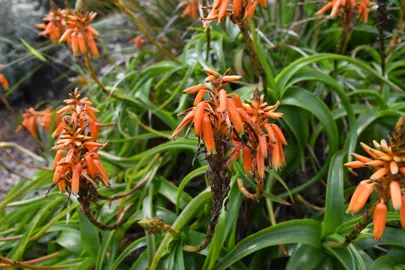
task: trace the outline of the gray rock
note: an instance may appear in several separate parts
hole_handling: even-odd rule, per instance
[[[23,39],[34,48],[39,48],[38,43],[45,41],[38,36],[39,32],[35,25],[40,22],[49,9],[49,0],[0,0],[0,63],[7,67],[1,71],[7,78],[11,87],[18,84],[18,88],[13,93],[10,100],[16,102],[19,98],[23,98],[28,101],[33,101],[49,92],[53,87],[44,76],[45,75],[56,77],[54,68],[34,57],[22,43],[20,39]]]

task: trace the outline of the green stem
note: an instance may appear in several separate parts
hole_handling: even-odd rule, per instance
[[[181,62],[169,51],[164,48],[156,41],[154,37],[149,34],[148,31],[142,24],[126,6],[122,1],[123,0],[116,0],[115,3],[126,15],[130,18],[139,29],[142,33],[158,50],[169,58],[177,63]]]

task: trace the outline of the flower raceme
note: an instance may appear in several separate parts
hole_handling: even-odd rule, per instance
[[[38,28],[43,29],[40,33],[41,36],[49,36],[50,39],[53,44],[57,44],[62,34],[65,32],[66,28],[66,16],[67,16],[73,12],[69,9],[57,9],[54,5],[49,12],[44,18],[42,23],[37,25]]]
[[[263,182],[265,167],[265,161],[267,158],[273,169],[278,169],[285,164],[283,146],[287,145],[286,139],[280,129],[276,124],[268,123],[269,119],[279,120],[283,114],[274,112],[279,105],[278,101],[273,107],[264,102],[264,97],[260,96],[258,88],[255,91],[253,101],[247,101],[243,104],[238,94],[228,94],[224,88],[225,84],[240,80],[241,76],[235,76],[229,75],[229,70],[222,76],[215,71],[208,69],[204,69],[208,76],[205,81],[213,83],[213,88],[200,84],[189,88],[183,91],[188,94],[196,94],[193,107],[183,112],[184,118],[174,132],[171,138],[175,139],[183,128],[193,122],[194,131],[199,140],[203,140],[208,155],[217,153],[215,142],[220,142],[224,139],[230,141],[233,149],[229,152],[227,163],[228,166],[233,161],[241,158],[241,152],[243,155],[243,161],[245,172],[251,175],[255,176],[259,192],[258,196],[252,195],[243,188],[243,184],[239,183],[240,188],[245,195],[250,198],[255,198],[260,197],[263,186]],[[203,100],[206,95],[210,96],[208,100]],[[190,133],[190,128],[186,133]]]
[[[256,8],[260,4],[263,8],[267,9],[267,0],[257,0],[259,1],[251,0],[214,0],[213,4],[207,8],[211,8],[211,10],[207,17],[203,19],[204,21],[204,28],[207,29],[212,21],[216,20],[220,21],[224,18],[228,16],[232,16],[234,18],[238,20],[245,20],[249,21],[253,18]]]
[[[323,14],[329,10],[331,10],[330,18],[335,18],[337,15],[346,13],[348,14],[352,14],[352,11],[356,10],[358,15],[359,19],[363,20],[366,24],[368,21],[368,9],[372,6],[369,1],[370,0],[361,0],[360,3],[356,3],[356,0],[331,0],[333,1],[328,1],[328,3],[317,12],[316,15]]]
[[[48,108],[42,111],[36,111],[32,108],[28,108],[23,115],[23,122],[17,127],[16,132],[17,132],[21,131],[24,127],[29,132],[36,138],[39,138],[38,132],[38,128],[39,126],[45,130],[49,132],[51,128],[52,118],[52,109]],[[55,121],[57,125],[60,122],[61,118],[60,116],[56,116]]]
[[[375,207],[373,220],[375,225],[373,237],[377,240],[381,239],[385,226],[386,207],[385,203],[391,199],[392,205],[395,210],[400,211],[401,223],[405,231],[405,196],[401,189],[400,182],[401,178],[405,176],[405,155],[395,152],[393,147],[384,140],[380,143],[373,141],[375,148],[372,148],[361,142],[361,146],[370,157],[366,157],[355,153],[352,154],[356,160],[345,164],[345,166],[354,169],[368,167],[374,171],[372,175],[366,180],[361,181],[355,190],[348,207],[347,212],[353,214],[357,213],[363,208],[375,188],[378,195],[378,202]],[[384,217],[384,224],[382,224],[382,217]]]
[[[94,36],[99,36],[99,34],[90,24],[96,18],[97,13],[93,12],[89,13],[85,13],[75,12],[77,13],[70,14],[66,16],[66,29],[60,39],[58,43],[66,42],[70,45],[74,54],[80,54],[87,55],[90,49],[91,54],[95,57],[99,57],[99,51],[94,40]]]
[[[207,76],[205,81],[213,84],[213,89],[203,84],[197,85],[184,90],[183,92],[189,94],[197,93],[196,97],[194,100],[194,106],[182,113],[185,117],[184,118],[174,132],[171,138],[175,139],[183,128],[192,122],[194,123],[194,130],[197,137],[203,140],[208,154],[216,154],[215,136],[229,137],[232,128],[239,134],[243,132],[243,122],[232,100],[224,88],[228,83],[240,80],[241,76],[229,75],[229,69],[222,77],[219,73],[207,68],[205,70]],[[207,93],[210,98],[207,100],[203,100]]]
[[[100,182],[106,186],[110,184],[105,168],[103,166],[97,153],[99,149],[106,145],[97,143],[99,124],[95,115],[98,110],[92,107],[92,104],[87,97],[81,98],[77,89],[71,94],[71,98],[64,101],[66,105],[56,113],[59,115],[64,115],[63,120],[56,129],[52,136],[60,136],[52,149],[57,151],[53,165],[54,173],[52,186],[58,185],[61,192],[68,191],[74,194],[78,194],[82,192],[86,192],[90,184],[96,186]]]
[[[185,0],[184,3],[185,8],[181,15],[182,17],[199,18],[199,6],[200,0]]]

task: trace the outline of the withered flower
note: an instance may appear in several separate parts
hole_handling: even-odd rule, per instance
[[[16,132],[18,132],[25,128],[27,129],[29,133],[36,138],[38,138],[38,127],[40,127],[49,132],[51,130],[52,116],[52,109],[48,108],[42,111],[37,111],[33,109],[35,108],[28,108],[23,115],[22,114],[24,121],[17,127]],[[56,116],[55,120],[57,124],[60,121],[60,117]]]
[[[66,29],[58,42],[67,42],[71,47],[74,54],[78,54],[80,53],[84,55],[88,55],[88,49],[90,49],[91,54],[95,57],[99,57],[99,51],[94,40],[94,36],[99,36],[99,33],[90,25],[95,18],[97,14],[94,12],[89,13],[85,13],[75,12],[77,13],[66,15]]]
[[[345,166],[353,169],[366,167],[373,170],[373,174],[366,180],[360,182],[351,199],[347,212],[354,214],[359,212],[365,205],[372,192],[376,189],[378,196],[378,202],[375,206],[374,215],[374,239],[379,240],[383,233],[385,226],[385,220],[387,209],[385,203],[391,200],[394,209],[400,211],[401,219],[405,221],[405,206],[403,203],[405,199],[400,185],[400,181],[405,175],[405,155],[395,147],[391,141],[388,144],[386,140],[381,140],[380,143],[373,141],[375,148],[372,148],[361,142],[361,146],[370,157],[366,157],[355,153],[352,154],[356,160],[345,164]],[[405,231],[405,222],[402,222],[403,227]]]
[[[66,105],[56,113],[59,115],[64,115],[63,120],[56,129],[52,136],[59,136],[55,145],[51,150],[58,150],[54,160],[54,169],[53,186],[58,185],[61,192],[68,191],[74,194],[87,194],[90,185],[96,186],[100,182],[106,186],[110,185],[106,171],[100,160],[99,156],[96,152],[106,144],[97,143],[99,124],[95,115],[98,110],[92,107],[92,104],[87,97],[80,98],[77,87],[74,92],[70,94],[71,98],[64,101]]]

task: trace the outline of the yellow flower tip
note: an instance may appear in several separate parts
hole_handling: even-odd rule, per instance
[[[379,241],[384,233],[386,220],[387,211],[387,207],[382,199],[376,206],[374,212],[373,219],[374,225],[373,236],[374,240]]]
[[[183,89],[183,93],[190,94],[195,93],[201,90],[206,88],[207,87],[203,84],[199,84],[188,88],[184,90]]]
[[[345,163],[344,165],[345,167],[354,168],[361,168],[366,166],[363,162],[359,161],[353,161],[351,162]]]
[[[203,69],[206,74],[209,75],[213,75],[215,77],[219,77],[220,75],[219,73],[207,67]]]
[[[377,141],[374,140],[372,141],[375,148],[379,149],[381,146]]]
[[[384,161],[378,160],[373,160],[364,164],[370,167],[379,167],[384,165],[385,164]]]
[[[398,164],[394,161],[391,161],[390,166],[390,168],[391,174],[395,175],[398,174],[399,170]]]
[[[352,153],[351,155],[356,159],[359,161],[360,161],[364,163],[372,161],[372,159],[366,157],[358,154],[356,153]]]
[[[226,90],[222,89],[219,92],[219,102],[220,100],[219,106],[217,110],[220,112],[225,112],[226,110],[226,104],[227,94]]]
[[[222,78],[222,82],[225,83],[231,82],[238,81],[242,78],[242,76],[234,75],[226,75],[228,76],[223,76]]]
[[[400,184],[396,181],[391,181],[389,185],[392,204],[394,209],[397,210],[397,211],[401,209],[402,202],[401,195],[401,189]]]
[[[388,170],[385,168],[381,168],[379,169],[372,175],[370,177],[371,180],[378,180],[382,178],[383,177],[388,174]]]
[[[381,156],[377,159],[388,162],[392,160],[392,157],[387,155],[383,155],[385,156]]]
[[[401,157],[397,156],[393,156],[393,160],[396,162],[401,162],[402,161]]]

